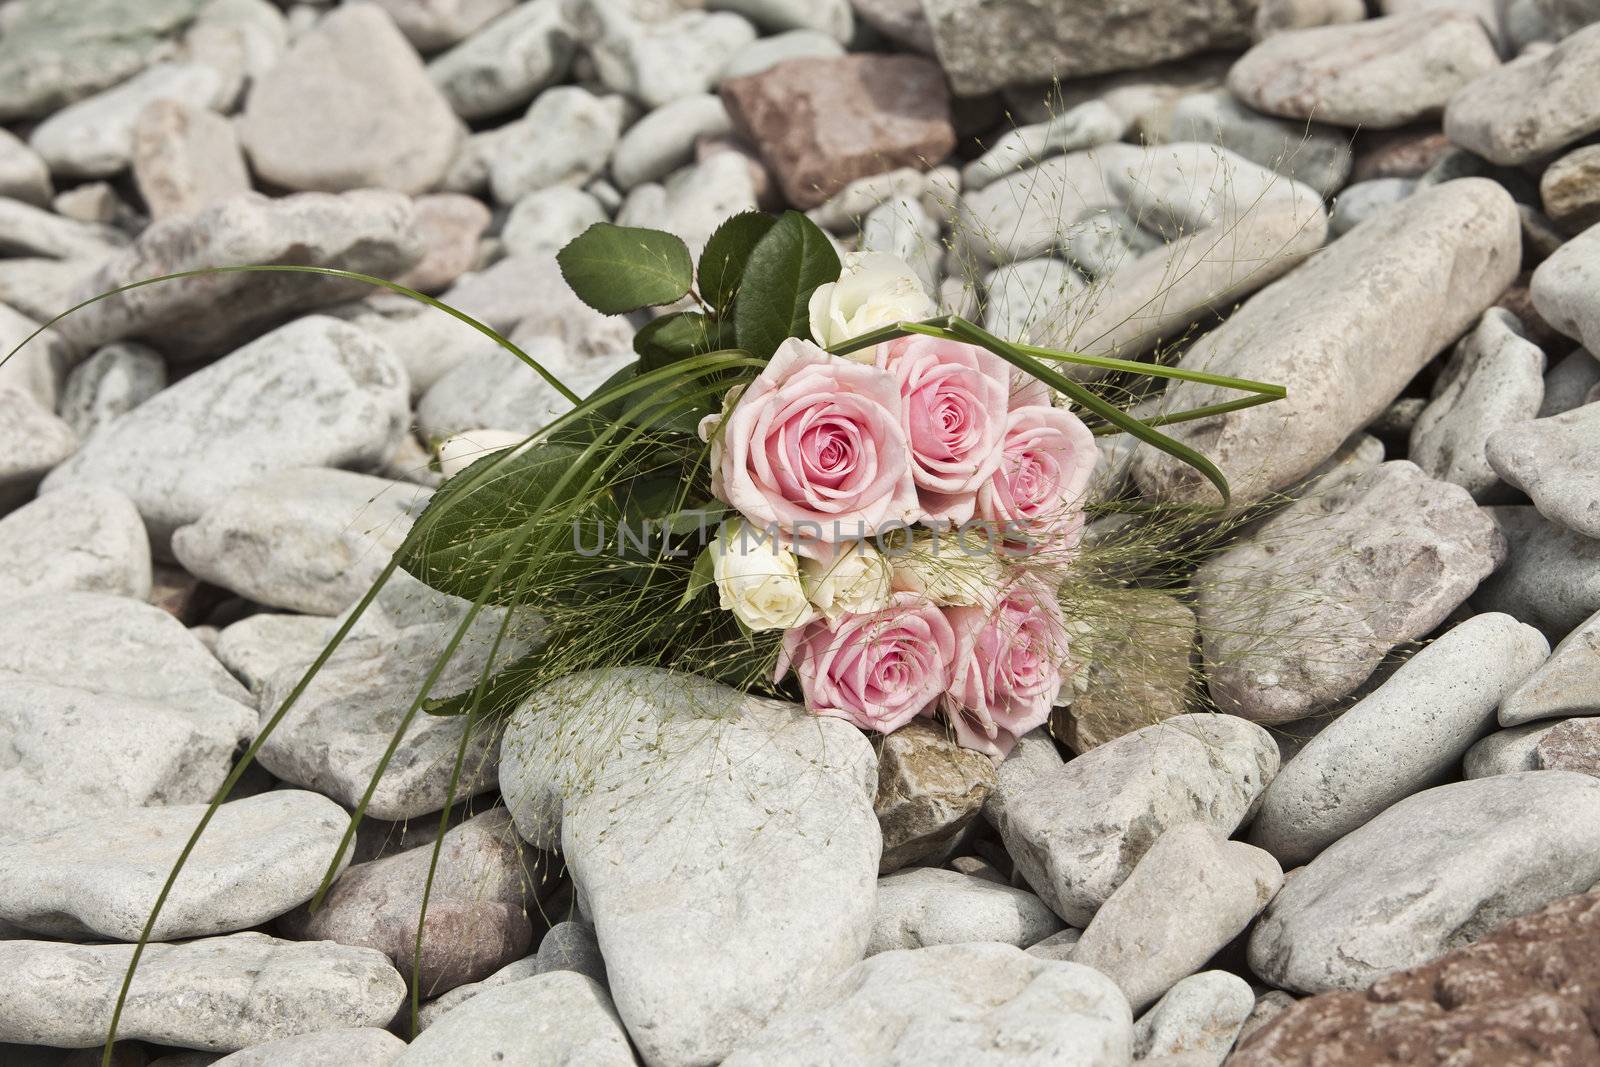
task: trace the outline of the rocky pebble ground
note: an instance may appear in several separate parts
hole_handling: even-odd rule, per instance
[[[1272,503],[1195,572],[1182,599],[1134,580],[1124,592],[1133,675],[1092,671],[1072,707],[997,764],[920,721],[886,739],[666,672],[622,671],[570,683],[615,728],[556,738],[541,690],[504,729],[465,746],[461,804],[443,817],[462,721],[423,715],[407,729],[323,908],[307,907],[415,692],[466,606],[397,578],[362,617],[215,817],[161,913],[120,1021],[117,1065],[968,1064],[1573,1067],[1600,1057],[1600,561],[1600,3],[1588,0],[693,0],[5,0],[0,18],[0,346],[9,349],[67,306],[150,276],[229,264],[306,264],[378,275],[430,292],[506,333],[582,392],[630,361],[633,325],[590,312],[562,285],[553,252],[596,220],[669,229],[697,248],[724,217],[750,208],[804,210],[841,244],[905,257],[946,307],[1032,342],[1133,359],[1169,352],[1185,366],[1287,384],[1287,400],[1169,428],[1225,469],[1238,506]],[[339,278],[237,273],[186,278],[96,302],[42,333],[0,370],[0,1063],[90,1064],[155,895],[206,802],[388,558],[445,472],[544,423],[561,401],[537,375],[449,316]],[[1098,491],[1172,506],[1216,501],[1190,467],[1112,437]],[[439,685],[446,692],[480,676],[503,618],[487,611]],[[1176,411],[1234,395],[1182,381],[1155,404]],[[445,833],[418,955],[417,915],[440,827]],[[498,653],[514,659],[537,635],[513,625]],[[404,1007],[417,981],[421,1031]]]

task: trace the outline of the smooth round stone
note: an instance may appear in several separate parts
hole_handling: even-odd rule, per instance
[[[359,1027],[304,1034],[269,1042],[236,1052],[213,1062],[228,1067],[389,1067],[406,1048],[406,1043],[386,1030],[375,1027]]]
[[[1510,62],[1482,74],[1451,99],[1444,115],[1444,130],[1451,142],[1497,164],[1516,165],[1535,161],[1580,140],[1600,128],[1600,98],[1593,90],[1600,63],[1600,23],[1574,32],[1550,49],[1529,50]]]
[[[1565,243],[1535,270],[1529,287],[1535,309],[1555,329],[1583,344],[1591,354],[1600,350],[1600,280],[1600,226],[1594,226]],[[1600,23],[1593,28],[1600,33]]]
[[[568,970],[524,978],[486,990],[437,1020],[415,1039],[395,1062],[395,1067],[432,1067],[447,1063],[455,1067],[497,1067],[521,1064],[581,1064],[585,1067],[636,1067],[627,1033],[606,990],[589,978]]]
[[[1560,640],[1545,664],[1507,697],[1500,707],[1499,720],[1502,726],[1513,726],[1537,720],[1568,716],[1600,715],[1600,611]]]
[[[1526,492],[1541,513],[1563,527],[1594,539],[1600,539],[1600,463],[1595,462],[1600,450],[1600,403],[1588,403],[1561,414],[1508,426],[1488,438],[1487,457],[1494,470],[1511,485]]]
[[[618,188],[626,191],[644,182],[658,180],[693,160],[696,139],[724,134],[731,130],[731,123],[719,96],[702,94],[676,100],[648,113],[624,133],[611,156],[610,171]]]
[[[601,172],[616,145],[624,122],[625,102],[620,96],[597,96],[578,86],[560,86],[541,93],[523,119],[511,125],[512,135],[493,141],[487,154],[489,184],[496,202],[511,205],[530,193],[556,185],[580,186]]]
[[[954,871],[923,867],[908,870],[879,879],[876,912],[866,954],[938,944],[998,942],[1027,947],[1062,930],[1062,923],[1049,908],[1032,893]]]
[[[1535,758],[1535,751],[1539,740],[1562,720],[1532,722],[1490,733],[1471,747],[1463,758],[1463,778],[1474,779],[1540,769]]]
[[[576,53],[577,43],[563,12],[561,0],[536,0],[514,6],[429,63],[427,73],[459,116],[471,120],[484,119],[522,107],[545,88],[563,79]]]
[[[1485,508],[1509,544],[1509,559],[1480,584],[1471,599],[1478,609],[1506,612],[1541,629],[1553,640],[1560,640],[1600,609],[1600,542],[1559,526],[1526,505]]]
[[[845,50],[835,38],[818,30],[796,29],[759,39],[732,57],[720,75],[723,80],[760,73],[780,63],[796,59],[837,57],[845,54]]]
[[[149,540],[138,511],[126,496],[107,486],[83,486],[47,494],[0,519],[0,600],[36,593],[77,590],[146,599],[151,591],[152,567]]]
[[[1178,982],[1135,1023],[1134,1053],[1137,1060],[1187,1053],[1205,1055],[1214,1067],[1221,1064],[1257,1001],[1247,981],[1226,971],[1212,970],[1198,973]]]
[[[1538,418],[1544,418],[1571,410],[1583,404],[1590,391],[1600,384],[1600,362],[1584,349],[1577,349],[1550,368],[1545,377],[1544,398],[1537,413]]]
[[[854,13],[848,0],[709,0],[706,7],[739,13],[766,32],[808,30],[824,35],[838,44],[849,44],[854,32]]]
[[[1337,194],[1329,223],[1330,233],[1334,236],[1342,235],[1374,215],[1407,198],[1416,190],[1416,179],[1397,177],[1371,179],[1350,185]]]

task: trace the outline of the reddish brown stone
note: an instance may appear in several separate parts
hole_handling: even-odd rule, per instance
[[[936,63],[920,56],[859,54],[827,59],[806,58],[787,61],[760,73],[723,82],[721,95],[737,130],[756,147],[778,180],[790,204],[802,210],[818,206],[853,180],[908,165],[926,169],[941,162],[956,144],[944,74]]]
[[[1534,749],[1536,765],[1545,769],[1576,771],[1600,778],[1600,719],[1588,718],[1574,718],[1561,723],[1544,735]]]
[[[1350,181],[1355,182],[1388,177],[1415,178],[1426,172],[1452,145],[1436,126],[1413,126],[1394,130],[1374,131],[1362,134],[1357,140],[1354,163]]]
[[[1483,940],[1450,953],[1429,964],[1386,976],[1364,993],[1340,991],[1301,1000],[1240,1044],[1228,1060],[1228,1067],[1535,1067],[1592,1067],[1600,1062],[1600,894],[1590,893],[1560,899],[1539,912],[1507,923]]]

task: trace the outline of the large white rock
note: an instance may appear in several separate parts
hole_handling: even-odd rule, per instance
[[[869,742],[843,720],[810,717],[793,705],[750,697],[688,675],[633,669],[580,674],[541,689],[517,710],[501,747],[501,785],[522,835],[537,847],[560,848],[598,937],[616,1007],[646,1062],[662,1066],[719,1061],[786,1004],[833,987],[866,950],[871,929],[881,838],[872,804],[878,776]]]
[[[1278,746],[1263,728],[1231,715],[1187,714],[1117,737],[1064,764],[1042,730],[1024,737],[1000,769],[998,786],[984,809],[1028,883],[1069,925],[1084,927],[1166,829],[1199,821],[1226,836],[1245,820],[1278,768]]]
[[[50,493],[0,519],[0,600],[41,592],[79,590],[146,599],[150,592],[152,576],[150,545],[142,520],[132,502],[114,489],[95,486]]]
[[[249,932],[182,943],[148,945],[140,962],[119,1025],[119,1038],[221,1052],[328,1029],[388,1026],[405,998],[405,983],[382,953],[325,942],[293,942]],[[106,1038],[115,1001],[135,946],[128,944],[78,945],[26,940],[0,940],[0,1041],[78,1048],[100,1047]]]
[[[1248,946],[1251,969],[1274,986],[1305,993],[1364,988],[1386,973],[1424,963],[1483,936],[1508,919],[1532,912],[1553,899],[1588,889],[1600,876],[1600,779],[1569,771],[1539,771],[1501,775],[1436,787],[1405,799],[1339,841],[1291,877],[1256,926]]]
[[[1499,723],[1508,727],[1545,719],[1569,716],[1600,715],[1600,611],[1573,630],[1558,643],[1548,660],[1507,695],[1500,705]]]
[[[1256,163],[1303,182],[1329,197],[1343,187],[1351,169],[1352,155],[1348,133],[1324,125],[1266,115],[1246,107],[1224,88],[1183,96],[1172,106],[1164,141],[1214,142]]]
[[[142,513],[157,551],[164,553],[175,528],[194,522],[238,488],[286,468],[305,466],[377,468],[390,456],[407,428],[409,413],[404,372],[388,349],[354,327],[326,316],[309,316],[283,327],[183,379],[108,426],[46,480],[45,489],[88,484],[112,485],[128,494]]]
[[[624,124],[626,109],[624,98],[616,95],[599,96],[580,86],[558,86],[540,94],[523,118],[505,128],[506,132],[490,142],[485,153],[489,185],[496,202],[510,205],[533,192],[559,185],[582,186],[602,172],[615,147]]]
[[[1131,1018],[1127,1003],[1110,980],[1087,967],[1029,955],[1010,945],[978,943],[886,952],[866,960],[811,997],[799,999],[759,1031],[745,1036],[723,1067],[793,1067],[821,1063],[867,1063],[889,1065],[1002,1063],[1024,1067],[1069,1064],[1079,1067],[1124,1067],[1130,1062]]]
[[[1540,512],[1555,523],[1591,538],[1600,538],[1600,463],[1595,462],[1600,450],[1600,402],[1593,402],[1558,415],[1506,427],[1489,439],[1487,456],[1494,469],[1511,485],[1526,492]]]
[[[1450,141],[1499,164],[1512,165],[1534,162],[1600,129],[1600,102],[1593,91],[1595,78],[1600,75],[1600,25],[1591,26],[1572,34],[1548,50],[1529,50],[1508,63],[1477,78],[1452,97],[1444,115],[1444,129]]]
[[[1250,830],[1250,840],[1275,855],[1286,867],[1298,866],[1347,833],[1357,829],[1400,800],[1450,777],[1470,746],[1494,726],[1496,707],[1549,656],[1549,644],[1540,632],[1503,614],[1484,614],[1463,622],[1410,659],[1378,689],[1332,721],[1287,762],[1268,788]]]
[[[218,634],[212,650],[220,662],[253,693],[257,693],[268,679],[281,668],[309,664],[327,643],[335,627],[326,617],[263,612],[248,617],[225,627]]]
[[[375,1027],[358,1027],[315,1032],[275,1040],[230,1054],[214,1062],[229,1067],[388,1067],[405,1051],[406,1043],[386,1030]],[[176,1062],[170,1067],[184,1067]]]
[[[495,986],[480,993],[424,1030],[396,1062],[397,1067],[427,1067],[447,1063],[457,1067],[632,1067],[636,1064],[625,1029],[605,988],[589,978],[571,971],[556,971]]]
[[[939,944],[994,942],[1026,947],[1062,930],[1062,923],[1046,905],[1029,892],[956,871],[920,866],[878,880],[877,905],[867,954]]]
[[[161,355],[146,346],[131,342],[116,342],[101,348],[69,372],[62,390],[59,405],[61,416],[81,438],[86,438],[162,390],[168,383],[167,367]]]
[[[137,808],[97,816],[0,847],[0,919],[33,933],[52,937],[137,941],[168,875],[205,810],[203,804]],[[311,898],[332,860],[348,823],[348,813],[327,798],[307,791],[277,790],[223,804],[208,825],[165,902],[149,937],[160,942],[234,932],[268,922]]]

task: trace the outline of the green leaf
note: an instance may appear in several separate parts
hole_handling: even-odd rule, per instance
[[[633,345],[640,358],[641,371],[653,370],[692,356],[730,347],[733,339],[724,335],[731,332],[726,325],[714,322],[703,314],[696,312],[681,312],[656,318],[635,334]]]
[[[750,211],[733,216],[722,223],[707,242],[699,260],[698,275],[701,298],[722,316],[733,306],[750,256],[760,241],[778,222],[775,218],[762,212]]]
[[[786,338],[809,336],[808,300],[817,286],[838,280],[841,269],[839,259],[826,235],[801,213],[788,210],[753,249],[741,280],[735,312],[736,335],[739,347],[762,359],[768,358]]]
[[[714,583],[714,557],[713,550],[709,545],[702,552],[695,562],[684,594],[678,605],[680,609],[687,607],[702,590]]]
[[[592,225],[563,248],[556,256],[564,278],[581,301],[606,314],[619,314],[672,303],[686,295],[693,282],[690,252],[682,240],[671,234],[656,230],[620,227],[604,222]]]

